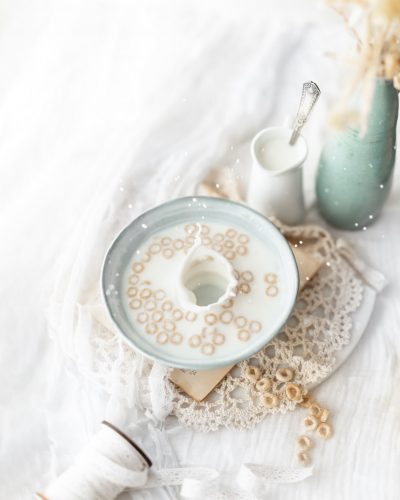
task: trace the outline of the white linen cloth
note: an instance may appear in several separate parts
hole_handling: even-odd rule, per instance
[[[98,263],[112,235],[140,211],[175,195],[191,192],[192,186],[211,167],[230,164],[244,174],[248,165],[248,140],[262,127],[282,122],[287,115],[296,111],[302,81],[314,79],[324,92],[305,134],[312,150],[305,179],[308,198],[312,202],[313,177],[328,106],[340,87],[338,63],[323,56],[326,48],[332,50],[344,36],[341,24],[315,12],[315,1],[279,2],[252,0],[233,2],[137,1],[7,1],[2,4],[0,39],[0,160],[1,246],[0,381],[0,498],[26,499],[67,466],[107,415],[128,423],[144,417],[132,410],[127,412],[88,379],[49,337],[45,312],[58,275],[70,265],[75,289],[66,290],[66,310],[62,348],[69,349],[68,308],[81,284],[99,272]],[[334,232],[352,242],[363,257],[390,278],[390,286],[378,297],[377,306],[364,338],[348,362],[316,391],[319,400],[333,410],[334,438],[314,451],[315,475],[300,484],[272,487],[265,495],[275,499],[396,499],[399,493],[398,479],[400,434],[399,357],[399,220],[400,182],[397,174],[392,195],[381,218],[364,233]],[[236,471],[244,461],[279,466],[295,465],[294,440],[300,429],[299,412],[267,419],[252,432],[224,431],[208,434],[195,433],[168,420],[166,432],[151,424],[145,445],[158,467],[181,465],[211,466],[222,471]],[[137,493],[134,498],[177,498],[175,489]],[[307,220],[322,222],[312,208]]]

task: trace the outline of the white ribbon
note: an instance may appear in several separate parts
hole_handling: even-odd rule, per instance
[[[336,243],[337,248],[340,253],[359,274],[367,284],[374,288],[378,292],[382,291],[387,284],[387,280],[383,274],[369,266],[358,256],[347,242],[341,238],[339,238]]]

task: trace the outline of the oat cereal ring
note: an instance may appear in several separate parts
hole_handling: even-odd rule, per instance
[[[141,308],[142,304],[142,301],[140,299],[136,298],[135,298],[129,302],[129,307],[133,309],[137,309]]]
[[[129,287],[127,291],[128,298],[129,297],[134,297],[136,296],[138,291],[137,287]]]
[[[251,288],[249,284],[247,283],[241,283],[239,288],[239,292],[243,294],[248,294],[251,290]]]
[[[265,292],[267,296],[274,297],[278,295],[279,291],[278,287],[274,285],[269,285],[271,286],[268,286]]]
[[[204,224],[203,225],[202,223],[201,228],[200,234],[203,235],[208,235],[210,231],[210,229],[208,225]]]
[[[141,273],[144,269],[144,267],[142,263],[136,262],[132,264],[132,270],[136,273]]]
[[[152,313],[152,320],[157,323],[163,320],[164,316],[163,312],[158,310],[157,310]]]
[[[142,256],[142,262],[146,263],[150,262],[151,258],[151,253],[150,255],[149,251],[145,251]]]
[[[254,276],[252,272],[250,271],[243,271],[241,274],[241,278],[246,282],[248,283],[253,281],[254,280]]]
[[[146,302],[144,308],[148,311],[154,311],[157,307],[157,305],[155,301],[154,300],[150,300]]]
[[[249,239],[247,235],[241,234],[238,237],[238,241],[243,244],[244,244],[248,243]]]
[[[206,236],[204,237],[202,237],[201,241],[204,246],[210,246],[212,243],[212,241],[210,237]]]
[[[148,320],[148,314],[145,312],[140,312],[137,316],[137,321],[142,324],[146,323]]]
[[[140,297],[143,299],[147,299],[151,297],[152,293],[152,291],[148,288],[143,288],[140,293]]]
[[[213,241],[218,242],[222,242],[224,239],[224,235],[220,233],[216,233],[213,237]]]
[[[321,407],[318,404],[314,403],[310,405],[308,409],[309,413],[309,415],[311,415],[317,418],[318,419],[320,418],[322,411]]]
[[[158,327],[155,323],[151,322],[149,323],[147,323],[145,327],[145,331],[149,334],[154,334],[158,331]]]
[[[138,276],[134,274],[135,275],[130,275],[128,280],[131,285],[137,285],[139,282],[139,276]]]
[[[171,311],[173,308],[173,304],[170,300],[166,300],[166,301],[162,303],[161,308],[162,310],[166,312],[167,311]]]
[[[273,285],[277,283],[277,275],[274,273],[266,273],[264,277],[264,281],[269,284],[271,284]]]
[[[242,256],[243,256],[247,255],[247,249],[246,247],[242,245],[238,245],[236,248],[236,251],[237,255]]]
[[[319,437],[323,439],[327,439],[331,436],[332,432],[332,430],[331,426],[327,423],[320,423],[317,427],[316,432]]]
[[[233,306],[234,302],[232,298],[230,298],[226,300],[222,305],[223,308],[226,309],[231,308]]]
[[[227,324],[231,323],[232,320],[234,315],[233,316],[233,312],[229,310],[224,310],[226,311],[221,312],[219,316],[219,319],[222,323]]]
[[[196,232],[197,228],[198,227],[194,224],[186,224],[184,227],[185,232],[190,235]]]
[[[271,379],[267,378],[264,377],[257,381],[256,385],[256,389],[261,392],[269,391],[272,387],[272,383]]]
[[[181,239],[175,239],[173,242],[173,247],[177,250],[181,250],[184,246],[184,241]]]
[[[169,337],[170,342],[177,345],[181,343],[183,339],[182,333],[174,332]]]
[[[206,343],[202,346],[201,350],[203,354],[207,355],[211,355],[214,353],[215,349],[214,345],[210,343]]]
[[[243,328],[246,326],[247,322],[247,321],[246,317],[242,316],[237,316],[234,320],[235,325],[239,328]]]
[[[196,335],[192,335],[189,339],[189,343],[190,347],[195,348],[199,347],[201,345],[202,341],[202,339],[200,335],[194,334]]]
[[[260,370],[257,366],[249,365],[248,365],[245,370],[245,372],[244,374],[246,378],[252,382],[257,382],[260,378],[261,374]]]
[[[261,401],[264,407],[269,408],[273,408],[277,406],[278,404],[278,398],[276,395],[269,392],[265,392],[261,397]]]
[[[195,237],[193,236],[187,236],[184,241],[184,246],[189,248],[193,246],[195,242]]]
[[[329,410],[325,408],[322,408],[321,410],[321,414],[319,418],[321,422],[326,423],[329,417]]]
[[[141,284],[144,285],[149,285],[152,283],[148,280],[143,280]]]
[[[169,332],[175,331],[176,327],[175,323],[171,320],[167,319],[163,322],[164,329]]]
[[[249,329],[251,333],[257,333],[261,331],[262,326],[260,322],[255,320],[252,320],[249,325]]]
[[[308,436],[302,435],[298,437],[297,436],[296,442],[297,448],[302,451],[308,450],[308,449],[312,447],[312,443],[311,439]]]
[[[230,260],[234,260],[236,256],[236,253],[230,250],[228,250],[223,253],[223,254],[226,259]]]
[[[318,420],[315,418],[317,417],[311,416],[310,415],[306,417],[305,418],[303,421],[304,426],[306,430],[310,430],[311,431],[316,429],[318,425]]]
[[[223,245],[225,248],[232,249],[234,246],[234,242],[231,240],[225,240],[223,243]]]
[[[212,337],[213,343],[216,345],[222,345],[225,341],[225,335],[219,332],[215,332]]]
[[[188,311],[185,316],[185,319],[188,321],[192,322],[196,320],[197,318],[197,314],[192,311]]]
[[[216,243],[212,244],[212,249],[218,253],[221,253],[223,249],[221,245],[219,244],[214,244]]]
[[[154,255],[158,254],[161,250],[161,247],[159,243],[153,243],[149,248],[150,254]]]
[[[309,408],[309,407],[313,401],[313,398],[311,394],[306,394],[305,396],[304,394],[302,401],[298,404],[302,407],[305,408]]]
[[[301,401],[302,397],[302,392],[299,386],[295,384],[291,383],[288,383],[285,388],[286,395],[289,400],[297,402]]]
[[[209,313],[205,315],[205,322],[209,325],[214,325],[217,321],[218,318],[217,318],[216,314],[212,313]]]
[[[278,368],[276,372],[276,379],[280,382],[289,382],[293,377],[293,371],[289,368]]]
[[[302,451],[304,452],[299,452],[297,456],[298,457],[298,461],[303,465],[307,465],[308,464],[310,460],[309,461],[309,456],[306,452]]]
[[[183,316],[183,314],[181,310],[179,309],[174,309],[172,313],[172,315],[175,321],[179,321],[182,320]]]
[[[158,301],[159,301],[163,300],[166,296],[166,292],[164,290],[160,289],[159,289],[154,292],[154,298]]]
[[[161,239],[161,245],[163,246],[167,246],[171,245],[172,240],[171,237],[167,236],[162,238]]]
[[[232,228],[228,228],[225,232],[226,236],[229,238],[235,238],[237,234],[237,232],[236,230]]]
[[[162,255],[167,259],[171,259],[174,255],[174,251],[170,248],[166,248],[162,251]]]
[[[156,336],[156,341],[161,344],[164,344],[169,341],[168,340],[169,338],[167,333],[163,331],[163,332],[158,333]]]

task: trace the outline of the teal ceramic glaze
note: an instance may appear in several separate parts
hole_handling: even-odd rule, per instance
[[[375,220],[388,196],[392,181],[396,149],[396,126],[398,115],[398,94],[390,80],[377,79],[370,113],[368,119],[368,131],[361,139],[357,129],[351,128],[328,138],[321,156],[316,181],[316,191],[320,212],[328,222],[340,228],[354,230],[363,228]]]

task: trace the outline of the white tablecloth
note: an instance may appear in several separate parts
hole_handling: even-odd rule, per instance
[[[66,466],[95,431],[106,412],[108,396],[84,376],[49,337],[45,312],[62,258],[84,252],[86,238],[91,238],[98,210],[109,210],[128,218],[132,205],[136,211],[186,190],[212,166],[232,164],[248,168],[248,141],[261,126],[282,122],[288,114],[295,112],[302,82],[310,78],[318,82],[325,94],[305,132],[311,151],[305,181],[308,200],[312,204],[315,166],[322,140],[327,108],[339,91],[341,71],[337,61],[325,57],[324,51],[345,40],[340,22],[318,10],[313,1],[283,2],[258,1],[215,2],[99,0],[46,1],[10,0],[2,3],[0,38],[0,203],[1,265],[0,362],[0,499],[26,499]],[[335,437],[313,453],[315,468],[313,477],[297,485],[274,487],[268,494],[274,499],[396,499],[399,495],[400,439],[399,296],[400,269],[399,256],[400,181],[396,174],[393,192],[381,218],[365,232],[339,234],[352,242],[362,256],[389,277],[390,285],[379,295],[373,317],[357,349],[341,369],[316,390],[317,397],[332,410]],[[300,429],[300,414],[296,413],[268,418],[253,431],[203,434],[190,431],[168,420],[166,433],[174,455],[156,456],[156,465],[208,465],[223,471],[235,470],[243,461],[280,465],[295,465],[293,442]],[[135,498],[175,498],[174,490],[149,493]],[[320,221],[314,208],[309,209],[308,220]]]

